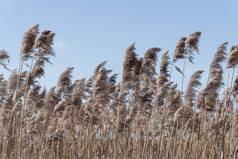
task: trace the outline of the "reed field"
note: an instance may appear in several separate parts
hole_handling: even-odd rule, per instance
[[[40,31],[38,23],[25,32],[22,42],[20,53],[21,57],[17,69],[10,69],[8,64],[10,60],[9,53],[4,50],[0,50],[0,69],[11,72],[8,78],[1,73],[0,78],[0,159],[234,159],[238,158],[238,76],[236,77],[235,70],[238,63],[238,45],[229,44],[233,47],[229,48],[226,41],[218,47],[210,64],[210,68],[207,68],[209,74],[205,83],[200,83],[204,70],[198,70],[190,76],[186,76],[189,65],[193,65],[193,61],[199,54],[199,43],[202,33],[198,31],[181,37],[175,37],[178,41],[170,58],[168,50],[164,52],[158,47],[154,47],[147,50],[143,57],[138,57],[135,48],[135,44],[131,44],[125,51],[122,74],[120,78],[107,66],[105,61],[101,62],[94,70],[91,77],[73,80],[72,75],[73,67],[68,67],[59,75],[58,82],[51,88],[45,88],[41,86],[39,80],[44,77],[46,64],[50,63],[55,53],[53,49],[55,33],[49,30]],[[178,74],[177,79],[182,83],[173,82],[171,78],[173,73]],[[185,75],[190,81],[185,83]],[[158,54],[161,54],[161,59],[158,59]]]

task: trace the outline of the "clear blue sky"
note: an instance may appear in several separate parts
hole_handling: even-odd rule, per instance
[[[68,66],[75,66],[74,78],[89,77],[97,64],[104,60],[108,61],[107,67],[113,69],[115,73],[121,74],[122,64],[126,48],[132,43],[136,42],[136,50],[139,56],[143,56],[144,52],[151,47],[159,47],[164,50],[169,50],[172,56],[176,43],[180,37],[185,36],[196,31],[202,31],[202,37],[200,43],[200,55],[196,55],[195,61],[195,65],[187,65],[186,76],[187,80],[191,73],[199,69],[208,70],[210,61],[219,45],[227,40],[230,46],[238,43],[238,12],[237,8],[238,4],[238,0],[145,0],[120,0],[116,1],[108,0],[97,0],[93,1],[87,0],[42,0],[38,1],[32,0],[9,0],[0,2],[0,48],[6,49],[10,53],[11,59],[10,68],[17,67],[19,60],[19,51],[23,35],[33,24],[39,23],[41,30],[49,29],[56,33],[55,44],[56,58],[53,58],[54,65],[48,65],[46,71],[46,75],[41,84],[53,87],[60,73]],[[173,79],[178,79],[178,75],[174,74]],[[203,79],[207,78],[205,72]]]

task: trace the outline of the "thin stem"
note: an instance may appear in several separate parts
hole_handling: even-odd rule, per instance
[[[169,76],[169,83],[171,80],[172,73],[174,62],[173,60],[172,60],[170,73]]]
[[[181,95],[182,97],[183,92],[183,88],[184,80],[184,74],[185,70],[186,58],[184,59],[183,68],[182,77],[181,90]],[[183,98],[181,98],[181,99],[182,99]]]

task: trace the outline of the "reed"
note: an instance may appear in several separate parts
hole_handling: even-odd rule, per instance
[[[105,66],[108,62],[104,61],[97,66],[89,79],[84,78],[73,80],[72,73],[74,67],[68,67],[59,76],[58,82],[48,90],[39,84],[39,79],[44,77],[46,64],[50,62],[55,53],[53,48],[55,33],[49,30],[40,31],[38,24],[30,28],[24,35],[21,50],[21,56],[18,69],[10,69],[8,52],[0,49],[0,65],[2,69],[6,69],[11,72],[7,80],[1,73],[0,77],[0,125],[1,129],[0,136],[0,158],[10,159],[14,158],[25,159],[68,159],[83,159],[102,158],[107,159],[111,158],[120,159],[144,158],[159,159],[178,159],[199,158],[206,159],[229,158],[238,158],[237,140],[238,134],[238,79],[235,69],[237,65],[238,54],[237,45],[232,46],[227,57],[226,51],[228,42],[221,44],[216,52],[210,65],[208,79],[203,88],[200,79],[204,71],[198,70],[192,74],[187,85],[187,89],[183,92],[185,74],[188,62],[193,63],[195,52],[199,52],[199,43],[201,32],[196,32],[180,39],[177,44],[172,58],[170,58],[169,51],[165,51],[159,60],[161,48],[153,47],[147,50],[143,57],[138,57],[134,44],[130,45],[126,50],[123,64],[121,81],[118,81],[117,75]],[[182,74],[181,90],[177,88],[177,83],[171,80],[173,67]],[[225,85],[224,83],[225,75],[223,72],[225,63],[233,73]],[[178,60],[183,60],[184,64],[182,68],[178,66]],[[158,71],[156,65],[160,63]],[[224,84],[226,89],[223,89]]]

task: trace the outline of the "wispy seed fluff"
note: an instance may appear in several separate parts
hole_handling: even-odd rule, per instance
[[[157,53],[162,49],[158,48],[154,47],[155,48],[151,48],[146,51],[144,55],[144,59],[142,64],[141,73],[141,74],[145,74],[149,77],[151,77],[156,74],[155,65],[156,67],[157,59]]]
[[[201,84],[200,80],[201,76],[201,75],[203,72],[204,71],[201,70],[197,71],[191,76],[188,84],[187,89],[185,93],[185,106],[193,107],[194,106],[194,102],[196,98],[196,96],[197,90],[196,90]]]
[[[192,50],[190,51],[194,51],[199,52],[198,45],[199,45],[199,41],[201,34],[201,32],[199,31],[197,32],[195,32],[189,35],[186,42],[188,48]]]
[[[186,51],[188,51],[187,54],[189,55],[187,55],[190,62],[193,63],[194,55],[193,51],[194,53],[194,51],[198,53],[199,51],[198,47],[199,45],[199,41],[201,34],[201,32],[199,31],[194,33],[193,33],[189,35],[186,41],[186,45],[188,46],[186,46],[188,50]]]
[[[156,82],[157,89],[156,90],[156,105],[159,106],[163,105],[164,103],[164,99],[167,95],[167,91],[168,91],[171,84],[172,83],[168,83],[168,66],[170,62],[169,61],[168,51],[167,51],[162,55],[162,59],[160,65],[160,74],[157,79]]]
[[[68,67],[60,76],[58,80],[58,86],[61,87],[70,87],[72,83],[71,80],[72,76],[72,72],[74,68],[72,67]]]
[[[54,40],[55,33],[54,33],[49,30],[44,30],[46,31],[42,31],[42,33],[37,37],[34,47],[39,49],[46,54],[52,55],[56,55],[55,54],[52,47],[53,43],[53,38]]]
[[[169,51],[167,51],[163,53],[162,58],[160,65],[160,74],[164,74],[168,75],[168,66],[170,63],[169,58],[169,54],[168,56]]]
[[[2,62],[7,60],[9,63],[9,57],[8,52],[2,49],[1,51],[0,49],[0,61]]]
[[[123,64],[123,68],[122,83],[123,91],[126,88],[131,88],[132,86],[132,84],[131,84],[134,79],[134,76],[135,68],[137,64],[137,56],[135,52],[135,43],[134,43],[131,45],[126,49],[126,53]]]
[[[222,44],[221,44],[217,50],[212,61],[210,65],[210,75],[213,76],[215,71],[219,69],[222,69],[222,65],[221,67],[222,61],[223,63],[226,59],[227,54],[226,51],[226,47],[228,43],[226,42]]]
[[[200,93],[200,94],[197,100],[197,106],[207,111],[214,111],[217,103],[217,98],[219,94],[219,91],[223,84],[222,80],[222,76],[223,72],[222,70],[217,70],[214,75],[212,79]]]
[[[31,58],[31,54],[33,51],[33,47],[35,44],[35,39],[36,39],[39,32],[39,24],[37,24],[35,25],[28,30],[25,34],[23,38],[21,49],[21,51],[23,55],[22,55],[24,60],[27,60],[30,56]]]
[[[236,46],[232,46],[230,52],[228,56],[228,68],[234,68],[238,63],[238,45],[234,45]]]
[[[11,72],[11,71],[7,66],[6,62],[9,62],[9,57],[8,52],[2,49],[1,51],[0,49],[0,65],[6,69],[7,70]]]
[[[175,62],[179,59],[184,59],[186,56],[186,50],[185,45],[186,47],[186,42],[187,38],[185,37],[183,37],[177,42],[175,51],[173,57],[173,62]]]

